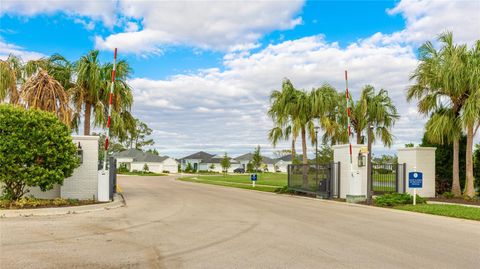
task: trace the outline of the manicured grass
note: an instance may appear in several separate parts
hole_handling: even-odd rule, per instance
[[[128,175],[145,176],[167,176],[168,174],[159,173],[147,172],[149,173],[135,172],[120,172],[122,173],[117,172],[118,175]]]
[[[287,175],[279,173],[258,173],[257,176],[256,188],[252,187],[250,179],[250,175],[246,174],[242,175],[225,175],[227,176],[219,175],[203,175],[188,177],[179,178],[179,180],[193,182],[225,186],[246,189],[258,190],[261,191],[274,192],[288,184],[287,183]]]
[[[374,180],[372,181],[383,182],[392,182],[390,183],[395,184],[396,179],[396,175],[394,174],[382,174],[374,173],[372,179]]]
[[[405,205],[392,207],[395,209],[417,212],[436,215],[453,217],[458,218],[480,221],[480,208],[476,207],[470,207],[458,205],[453,205],[431,204],[424,204],[420,205]]]

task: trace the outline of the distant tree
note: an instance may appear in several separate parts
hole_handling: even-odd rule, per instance
[[[146,162],[143,167],[143,172],[145,173],[149,172],[149,168]]]
[[[111,156],[116,153],[123,151],[126,149],[123,144],[117,141],[117,138],[113,137],[109,138],[109,142],[108,155]],[[104,160],[105,150],[105,135],[104,133],[100,134],[96,133],[93,133],[93,135],[99,136],[99,140],[98,147],[99,151],[98,152],[98,159],[101,164]]]
[[[14,200],[21,198],[28,191],[28,187],[38,186],[42,191],[50,190],[57,184],[63,184],[64,178],[71,176],[75,168],[79,166],[79,160],[77,156],[77,147],[72,141],[70,128],[60,121],[54,114],[38,110],[27,110],[9,105],[0,105],[0,181],[3,191],[3,198]]]
[[[325,144],[322,144],[318,151],[318,163],[322,164],[329,163],[333,161],[333,150],[330,145],[323,143]]]
[[[215,169],[215,165],[212,163],[209,167],[210,170],[214,170]]]
[[[404,145],[406,146],[404,147],[409,148],[413,148],[414,147],[414,143],[408,143]]]
[[[128,143],[128,147],[131,148],[135,148],[140,150],[145,146],[149,146],[154,144],[154,143],[153,139],[147,139],[146,137],[152,134],[153,130],[147,126],[147,124],[137,119],[135,119],[135,127],[134,129],[130,131]]]
[[[250,162],[248,162],[246,168],[247,171],[245,172],[250,173],[254,172],[254,167],[252,163]]]
[[[185,170],[186,173],[188,173],[192,172],[193,169],[191,163],[187,163]]]
[[[251,159],[252,164],[256,171],[258,171],[262,164],[263,158],[261,155],[261,149],[259,145],[255,148],[255,149],[253,153],[252,160]]]
[[[222,170],[224,174],[224,176],[225,176],[228,170],[231,166],[231,162],[229,157],[228,157],[227,153],[225,153],[223,159],[221,161]]]
[[[154,155],[159,156],[159,152],[155,149],[149,149],[145,152],[150,153]]]

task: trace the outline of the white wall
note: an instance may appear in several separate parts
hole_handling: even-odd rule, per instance
[[[60,188],[61,198],[86,199],[92,199],[97,197],[98,179],[98,136],[73,136],[73,141],[77,146],[79,142],[83,150],[83,163],[76,169],[71,177],[65,179],[63,186]]]
[[[168,158],[162,162],[163,165],[162,172],[165,171],[169,171],[169,173],[178,173],[178,163],[175,159],[171,158]]]
[[[340,162],[340,198],[346,198],[346,194],[350,194],[351,173],[350,175],[350,161],[349,144],[343,145],[337,145],[333,146],[334,154],[334,162]],[[352,168],[354,171],[357,170],[360,172],[359,178],[361,186],[360,187],[360,195],[367,195],[367,166],[358,167],[358,154],[361,148],[367,145],[352,145]]]
[[[424,197],[435,197],[435,152],[436,148],[432,147],[413,147],[411,148],[404,148],[398,149],[398,163],[406,163],[406,192],[412,194],[413,194],[413,189],[408,188],[408,173],[415,171],[423,173],[423,188],[417,190],[417,195]]]

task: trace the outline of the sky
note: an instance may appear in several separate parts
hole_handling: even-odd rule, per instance
[[[227,153],[234,156],[250,152],[259,144],[265,155],[271,156],[274,150],[289,149],[289,142],[281,143],[274,149],[266,137],[273,124],[266,114],[269,104],[269,94],[280,87],[284,78],[289,78],[296,88],[310,90],[328,82],[340,91],[345,89],[344,70],[349,71],[349,87],[355,99],[365,84],[388,90],[401,116],[393,128],[394,146],[389,149],[380,144],[374,145],[374,154],[391,153],[408,143],[420,144],[424,129],[425,117],[417,113],[416,102],[407,103],[405,96],[407,87],[412,83],[409,79],[418,62],[418,49],[424,41],[434,41],[443,31],[453,31],[455,42],[470,45],[480,38],[480,0],[449,1],[445,0],[359,1],[162,1],[105,0],[67,1],[1,0],[0,5],[0,58],[4,59],[10,54],[18,55],[25,61],[59,53],[73,62],[91,49],[99,49],[101,61],[113,61],[113,48],[118,47],[118,56],[130,63],[134,71],[128,81],[133,90],[134,102],[132,109],[134,116],[147,123],[153,130],[154,147],[163,155],[182,157],[201,150],[216,154]]]

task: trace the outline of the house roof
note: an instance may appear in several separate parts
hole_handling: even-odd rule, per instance
[[[223,156],[218,156],[218,155],[208,159],[202,160],[202,163],[209,163],[220,164],[223,158]],[[235,159],[230,157],[229,157],[231,163],[234,164],[240,163]]]
[[[249,153],[242,155],[235,158],[237,161],[251,161],[253,157],[253,155],[252,153]],[[273,164],[276,162],[273,159],[265,156],[262,156],[262,163],[269,164]]]
[[[186,159],[198,159],[203,161],[206,160],[210,159],[215,156],[212,154],[207,153],[203,151],[202,151],[195,153],[182,158],[181,159],[181,160]]]
[[[170,157],[166,156],[158,156],[154,154],[150,153],[147,153],[137,149],[129,149],[124,151],[114,154],[115,157],[120,158],[132,158],[134,162],[162,162]]]
[[[276,159],[278,161],[282,160],[283,161],[292,161],[292,156],[293,155],[289,154],[287,155],[286,155]]]

